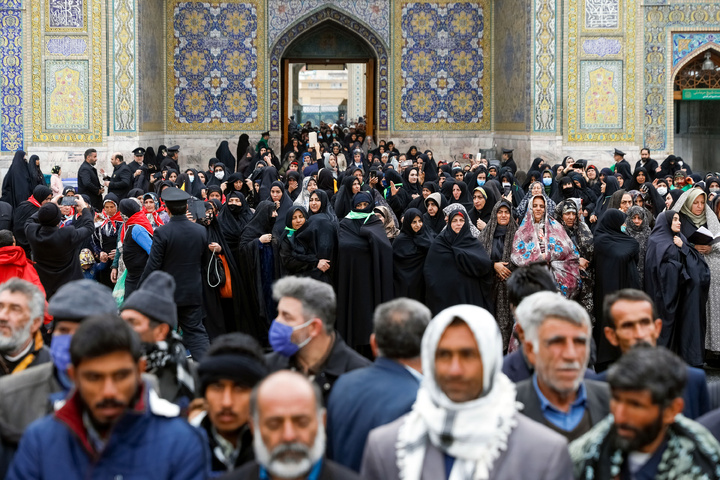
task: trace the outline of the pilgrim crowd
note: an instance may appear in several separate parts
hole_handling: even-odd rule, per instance
[[[291,118],[288,143],[276,152],[269,145],[269,131],[253,146],[247,134],[240,135],[235,154],[224,140],[206,166],[183,167],[181,146],[137,148],[127,161],[123,153],[111,154],[112,172],[97,168],[97,151],[88,148],[72,186],[58,165],[44,176],[39,156],[17,151],[1,186],[0,225],[0,475],[7,479],[130,478],[193,479],[473,479],[720,479],[720,393],[708,386],[704,370],[720,365],[720,176],[694,172],[674,154],[658,163],[645,148],[633,167],[616,148],[612,167],[599,169],[586,160],[567,157],[556,163],[536,157],[527,171],[518,169],[511,149],[503,149],[501,162],[471,155],[464,161],[447,161],[416,145],[401,153],[393,143],[364,134],[364,125],[297,125]]]

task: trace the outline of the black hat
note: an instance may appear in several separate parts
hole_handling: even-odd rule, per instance
[[[625,152],[623,152],[615,148],[614,151],[614,155],[626,156]]]
[[[117,313],[117,305],[110,289],[96,281],[87,279],[66,282],[50,299],[48,305],[48,311],[55,319],[77,321],[81,321],[88,316]]]
[[[179,145],[175,145],[168,148],[167,147],[167,152],[169,153],[173,153],[178,151],[180,150],[180,146]]]
[[[503,154],[509,154],[513,152],[514,150],[515,149],[511,149],[503,148],[502,151]]]
[[[38,222],[43,226],[54,226],[58,225],[62,217],[59,207],[54,203],[47,203],[40,208],[38,212]]]
[[[122,215],[128,216],[128,218],[137,213],[140,212],[141,208],[140,204],[134,199],[130,198],[125,198],[119,201],[118,207]]]
[[[131,309],[139,312],[158,322],[166,323],[173,329],[177,328],[178,323],[177,314],[177,309],[174,299],[176,284],[173,276],[164,271],[156,270],[149,274],[148,276],[138,289],[131,293],[120,309],[123,310]]]
[[[140,147],[139,147],[135,149],[131,152],[136,156],[144,156],[146,151],[145,150],[144,148]]]
[[[178,202],[187,201],[191,196],[186,192],[176,187],[171,187],[162,191],[161,195],[161,199],[166,202]]]
[[[266,131],[262,133],[261,136],[270,136],[270,132],[268,131]]]
[[[40,203],[41,203],[53,194],[52,190],[48,187],[44,185],[37,185],[33,190],[32,196]]]

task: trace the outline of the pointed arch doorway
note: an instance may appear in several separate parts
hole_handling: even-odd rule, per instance
[[[281,113],[280,117],[283,147],[289,140],[288,129],[290,115],[297,114],[299,102],[298,95],[300,88],[300,74],[310,72],[338,72],[346,69],[356,71],[361,67],[364,71],[364,81],[361,86],[355,84],[354,89],[363,88],[360,97],[364,100],[357,110],[365,119],[367,135],[375,134],[377,114],[376,109],[376,84],[377,56],[372,46],[363,38],[355,32],[329,19],[318,24],[296,37],[283,52],[281,59]],[[336,113],[328,111],[328,115],[338,115],[344,112],[347,121],[347,101],[344,110],[341,104]],[[331,119],[326,115],[312,118],[335,121],[337,117]],[[295,117],[299,124],[304,121]],[[319,73],[318,76],[328,77]],[[357,67],[349,69],[350,65]],[[318,123],[313,121],[314,127]]]
[[[698,50],[687,60],[679,64],[676,69],[673,83],[674,113],[674,132],[673,153],[689,163],[692,169],[699,171],[717,170],[720,163],[720,46],[714,44]]]

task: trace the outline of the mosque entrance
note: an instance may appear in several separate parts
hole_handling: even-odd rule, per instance
[[[674,154],[683,158],[695,171],[718,171],[720,163],[720,51],[708,48],[696,55],[677,71],[674,83]]]
[[[287,47],[282,56],[281,82],[282,86],[281,99],[282,145],[286,144],[289,138],[288,129],[290,116],[294,116],[295,121],[300,126],[309,120],[316,127],[320,122],[349,124],[356,122],[360,116],[365,119],[367,134],[373,134],[376,125],[375,88],[376,55],[372,47],[356,33],[332,21],[325,21],[300,35]]]

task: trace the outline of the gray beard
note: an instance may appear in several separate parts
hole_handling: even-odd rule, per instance
[[[27,341],[30,336],[30,332],[32,325],[32,319],[29,319],[23,328],[12,331],[12,334],[8,337],[0,334],[0,353],[5,354],[11,354],[21,348]]]
[[[257,462],[266,468],[272,476],[282,478],[294,478],[301,477],[307,474],[315,463],[321,459],[324,454],[326,445],[326,437],[324,428],[320,424],[312,447],[310,448],[303,444],[296,442],[289,444],[284,444],[276,447],[274,451],[270,452],[265,445],[260,434],[257,425],[255,421],[255,429],[256,435],[254,436],[253,447]],[[297,460],[284,460],[278,457],[279,454],[284,453],[288,449],[298,453],[302,452],[304,458]]]

